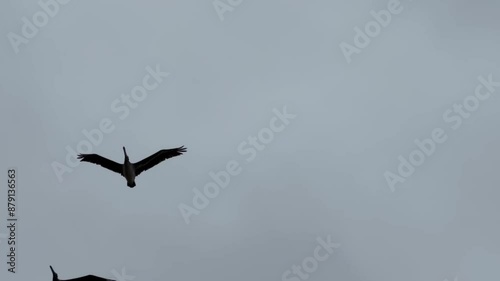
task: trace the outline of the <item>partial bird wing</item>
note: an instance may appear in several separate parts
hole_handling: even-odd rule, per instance
[[[104,278],[93,275],[88,275],[71,279],[59,280],[57,273],[56,274],[52,267],[53,266],[50,266],[53,276],[53,281],[114,281],[116,280],[108,279]]]
[[[99,165],[110,170],[120,174],[122,174],[122,165],[113,161],[96,154],[79,154],[77,158],[81,161],[87,162]]]
[[[161,162],[167,159],[177,156],[181,155],[188,150],[183,146],[180,147],[171,149],[167,149],[161,150],[150,156],[138,162],[133,164],[135,169],[135,175],[137,176],[144,171],[145,171],[151,168]]]
[[[108,279],[101,277],[93,275],[87,275],[85,276],[84,276],[72,279],[67,279],[63,281],[116,281],[112,279]]]

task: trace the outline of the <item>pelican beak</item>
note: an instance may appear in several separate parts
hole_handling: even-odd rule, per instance
[[[125,156],[127,156],[126,150],[124,146],[123,149]]]

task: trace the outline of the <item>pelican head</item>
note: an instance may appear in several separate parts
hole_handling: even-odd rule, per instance
[[[57,281],[59,280],[58,278],[58,274],[53,270],[52,266],[49,266],[52,272],[53,277],[53,281]]]
[[[124,151],[125,158],[128,158],[128,155],[127,155],[125,147],[123,147],[123,151]]]

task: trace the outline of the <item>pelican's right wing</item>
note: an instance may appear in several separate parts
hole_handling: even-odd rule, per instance
[[[103,167],[122,175],[123,170],[122,165],[113,161],[96,154],[79,154],[77,158],[81,161],[87,162],[102,166]]]

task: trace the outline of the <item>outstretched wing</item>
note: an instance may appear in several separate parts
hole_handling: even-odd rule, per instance
[[[167,149],[161,150],[150,156],[138,162],[133,164],[135,169],[135,175],[137,176],[144,171],[148,170],[149,169],[163,161],[170,158],[181,155],[188,150],[183,146],[180,147],[171,149]]]
[[[122,165],[113,161],[96,154],[79,154],[77,158],[81,160],[79,161],[87,162],[99,165],[110,170],[120,174],[122,174]]]

